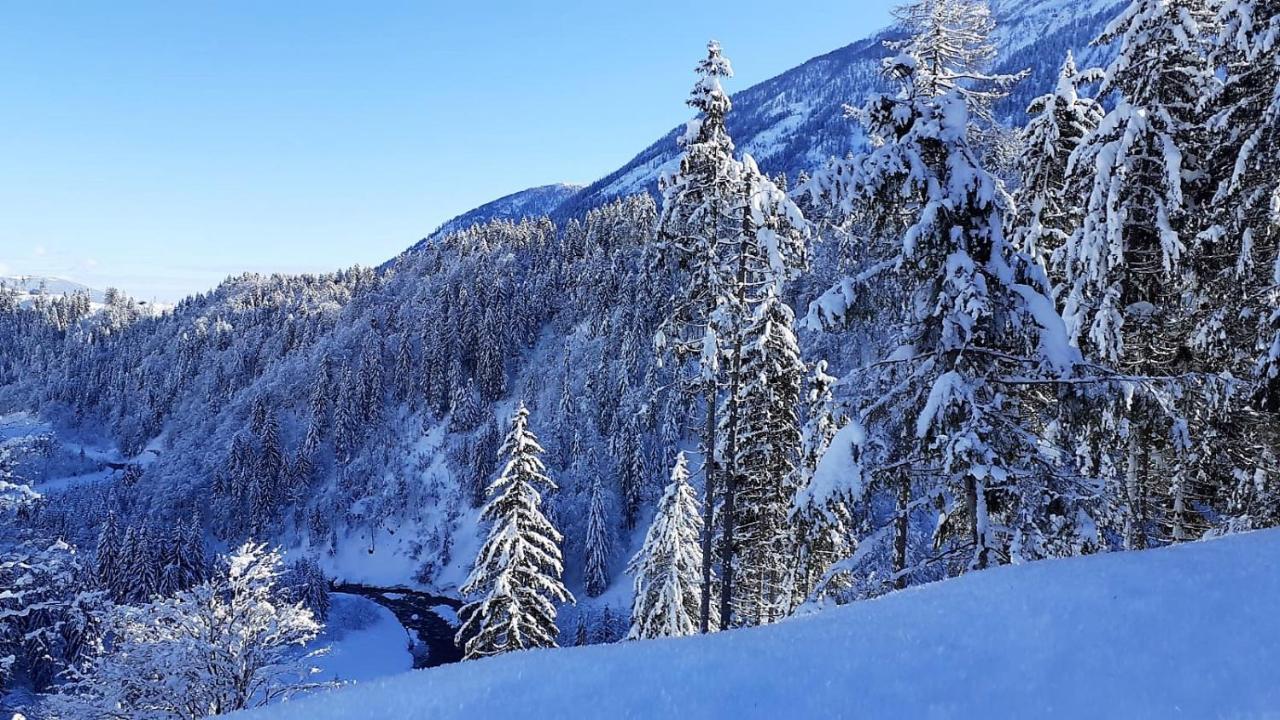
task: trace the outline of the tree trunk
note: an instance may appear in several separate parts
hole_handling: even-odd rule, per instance
[[[739,402],[738,395],[741,387],[742,339],[746,312],[747,262],[747,238],[751,232],[750,213],[749,208],[744,208],[743,227],[738,246],[738,262],[735,292],[738,305],[738,315],[735,321],[732,366],[728,396],[728,417],[724,503],[722,514],[721,560],[722,568],[720,606],[720,625],[722,629],[732,627],[732,610],[734,583],[734,552],[736,516],[736,495],[739,471],[737,459],[738,450]]]
[[[720,625],[723,630],[732,626],[732,611],[734,572],[734,536],[736,527],[736,494],[738,483],[737,450],[738,438],[739,404],[736,399],[739,387],[738,356],[741,350],[740,336],[735,341],[735,359],[728,400],[729,405],[724,500],[722,511],[721,561],[722,569],[720,601]]]
[[[1143,549],[1147,548],[1146,521],[1144,506],[1145,500],[1142,481],[1146,468],[1146,456],[1142,450],[1137,429],[1131,426],[1130,432],[1126,473],[1126,497],[1128,505],[1126,535],[1126,549]]]
[[[700,603],[700,632],[704,634],[709,632],[709,621],[711,590],[712,548],[714,527],[715,471],[716,415],[716,386],[713,381],[706,392],[706,426],[704,436],[704,492],[702,554],[702,581]]]
[[[910,473],[904,469],[900,471],[896,514],[894,524],[893,570],[894,574],[893,585],[896,589],[902,589],[906,587],[905,571],[907,559],[908,519],[910,499]]]
[[[987,568],[989,560],[986,542],[986,519],[985,494],[975,477],[968,476],[965,483],[966,508],[971,521],[971,541],[974,547],[974,555],[971,565],[971,569],[981,570]]]

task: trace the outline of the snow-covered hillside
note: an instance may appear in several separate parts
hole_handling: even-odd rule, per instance
[[[0,277],[0,284],[31,297],[41,294],[52,296],[57,296],[82,292],[87,293],[92,303],[100,305],[105,302],[105,292],[74,281],[62,278],[49,276],[21,275]]]
[[[243,715],[246,720],[348,720],[352,718],[633,717],[1134,718],[1262,718],[1280,713],[1280,620],[1274,605],[1280,594],[1280,531],[1268,531],[1158,550],[1045,562],[987,571],[760,628],[703,637],[522,653],[413,673]]]

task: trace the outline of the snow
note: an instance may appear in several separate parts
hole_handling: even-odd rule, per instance
[[[331,593],[331,605],[325,631],[307,650],[328,646],[328,652],[316,658],[314,664],[320,670],[311,679],[317,681],[364,682],[401,673],[412,668],[413,659],[409,649],[409,636],[390,610],[364,597]]]
[[[32,413],[22,412],[0,414],[0,444],[15,439],[35,436],[52,431],[51,425],[38,420]]]
[[[1273,609],[1280,594],[1280,531],[1266,531],[1139,553],[1110,554],[993,569],[764,627],[709,636],[521,653],[416,672],[240,715],[245,720],[345,720],[362,717],[426,718],[525,717],[837,717],[1264,717],[1280,712],[1280,618]]]
[[[1040,329],[1038,337],[1041,360],[1050,368],[1056,371],[1065,373],[1076,363],[1080,362],[1080,352],[1070,344],[1065,326],[1061,317],[1054,308],[1051,301],[1033,287],[1022,284],[1013,284],[1012,289],[1019,294],[1025,303],[1025,307]]]
[[[861,498],[865,487],[862,465],[856,457],[855,448],[860,448],[866,444],[866,431],[857,421],[851,421],[833,436],[828,451],[824,453],[815,470],[810,484],[799,493],[796,505],[803,506],[809,501],[817,507],[825,507],[827,503],[842,498]]]

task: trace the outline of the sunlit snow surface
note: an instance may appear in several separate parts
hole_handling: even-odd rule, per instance
[[[246,720],[316,720],[522,717],[850,718],[1255,718],[1280,716],[1280,531],[1268,531],[1141,553],[1116,554],[995,569],[759,629],[695,638],[523,653],[411,673],[241,715]]]

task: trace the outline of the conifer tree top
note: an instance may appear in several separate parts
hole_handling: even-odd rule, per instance
[[[723,116],[731,110],[732,103],[720,84],[720,78],[733,77],[733,71],[729,59],[722,54],[722,50],[718,41],[712,40],[707,43],[708,56],[699,62],[694,71],[702,78],[695,84],[687,104],[703,113]]]

